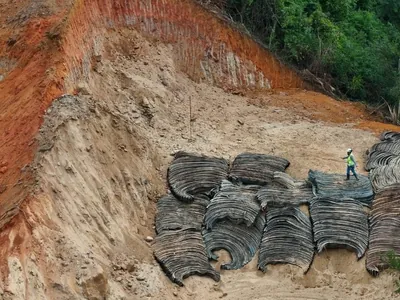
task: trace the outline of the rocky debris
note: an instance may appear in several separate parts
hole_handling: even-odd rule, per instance
[[[77,120],[84,117],[88,115],[88,104],[75,96],[66,94],[61,96],[53,101],[52,105],[49,109],[47,113],[44,118],[44,123],[39,132],[39,136],[37,137],[38,143],[38,152],[45,152],[49,151],[53,148],[56,138],[56,132],[59,127],[63,124],[70,120]],[[38,166],[34,165],[33,168]]]
[[[153,237],[149,236],[148,235],[145,239],[145,241],[149,243],[153,241],[155,239]]]
[[[136,275],[136,280],[139,281],[145,281],[146,279],[146,277],[142,275],[138,275],[137,277]]]
[[[86,298],[90,300],[102,300],[106,299],[109,291],[109,286],[107,277],[103,269],[98,265],[97,265],[92,268],[88,269],[87,275],[82,277],[81,278],[81,285],[83,289],[83,292]]]
[[[14,37],[10,37],[11,38],[8,38],[6,43],[8,44],[6,45],[10,47],[16,44],[17,43],[17,39]]]
[[[127,265],[127,271],[131,273],[135,271],[136,269],[136,263],[132,262],[129,262]]]
[[[5,174],[8,170],[8,162],[3,161],[3,162],[0,163],[0,174]]]
[[[114,260],[112,267],[114,271],[123,271],[134,272],[139,262],[135,257],[129,257],[122,255],[118,255]]]
[[[78,84],[77,88],[77,92],[82,95],[90,95],[91,93],[87,84],[82,82]]]
[[[134,293],[137,292],[138,284],[139,283],[145,286],[146,284],[146,277],[142,270],[139,262],[136,258],[132,257],[128,257],[124,255],[118,255],[113,261],[111,275],[114,281],[120,285],[126,290]]]

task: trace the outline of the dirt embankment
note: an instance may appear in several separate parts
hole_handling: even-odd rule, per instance
[[[2,93],[0,124],[1,128],[0,137],[2,141],[0,157],[0,173],[3,175],[0,182],[0,227],[4,226],[19,211],[19,207],[29,193],[29,186],[33,180],[25,170],[32,160],[36,149],[34,138],[41,124],[44,113],[55,98],[67,92],[71,93],[83,82],[90,80],[90,74],[101,59],[107,31],[134,27],[149,37],[171,43],[174,47],[173,58],[178,69],[184,72],[197,82],[202,81],[228,89],[247,88],[255,88],[266,89],[280,87],[285,88],[302,87],[303,83],[293,71],[285,67],[250,38],[229,26],[222,20],[191,0],[144,1],[70,1],[56,2],[47,0],[13,2],[1,0],[0,17],[2,26],[0,30],[0,89]],[[128,48],[133,56],[141,49]]]
[[[152,39],[169,43],[173,46],[172,56],[176,69],[183,72],[196,81],[218,86],[228,90],[283,88],[287,89],[303,87],[303,83],[295,73],[283,65],[250,38],[230,26],[217,16],[190,0],[180,1],[175,0],[142,2],[138,1],[64,1],[60,3],[52,1],[21,1],[17,3],[1,0],[0,20],[3,25],[0,29],[0,37],[3,42],[0,45],[0,90],[2,94],[0,124],[0,138],[2,142],[0,146],[0,227],[4,226],[16,214],[20,211],[18,207],[29,194],[29,187],[33,180],[26,168],[31,162],[37,148],[34,139],[42,122],[45,111],[55,98],[67,92],[73,93],[81,83],[89,81],[91,72],[102,58],[106,41],[107,31],[133,27]],[[309,99],[320,96],[305,93],[274,99],[283,103],[317,103],[312,109],[335,106],[332,100]],[[125,50],[131,58],[143,54],[142,49],[131,46],[133,42],[129,36],[125,36],[128,42]],[[371,124],[362,124],[366,129]],[[374,123],[373,127],[382,126]]]
[[[293,267],[277,267],[263,275],[255,271],[254,262],[241,271],[224,273],[222,283],[217,285],[206,279],[190,278],[185,288],[179,290],[168,281],[152,258],[150,245],[143,239],[152,234],[156,200],[166,191],[164,179],[171,153],[182,149],[230,158],[243,151],[253,151],[286,156],[292,163],[288,173],[303,179],[310,167],[339,173],[343,171],[342,150],[352,146],[361,160],[363,152],[377,140],[373,133],[355,128],[382,129],[390,126],[370,122],[364,108],[298,89],[255,93],[241,96],[229,94],[211,83],[227,90],[250,86],[297,87],[303,86],[294,73],[282,66],[247,37],[226,26],[222,21],[190,1],[111,2],[107,1],[66,1],[61,5],[48,1],[14,3],[0,0],[1,18],[0,38],[7,42],[0,44],[0,89],[2,96],[0,122],[0,174],[0,296],[7,299],[100,299],[105,295],[110,299],[175,299],[174,292],[182,299],[216,299],[226,292],[228,300],[242,297],[288,299],[288,293],[306,298],[391,299],[392,277],[388,272],[378,279],[372,279],[365,273],[363,262],[355,262],[347,251],[328,253],[318,258],[310,274],[304,277]],[[64,93],[79,91],[79,97],[63,97],[50,106],[53,100]],[[342,254],[349,263],[342,266]],[[140,30],[125,29],[128,24]],[[161,44],[158,39],[172,44]]]
[[[151,245],[145,241],[146,236],[152,236],[156,200],[166,192],[165,180],[166,169],[175,151],[182,149],[230,158],[245,150],[282,155],[292,162],[288,172],[298,178],[304,178],[310,168],[333,172],[343,172],[343,150],[352,147],[361,161],[363,152],[378,140],[372,133],[355,128],[353,123],[325,122],[309,112],[308,107],[284,105],[288,95],[276,93],[247,97],[229,94],[218,88],[202,83],[195,83],[179,70],[174,60],[174,47],[144,39],[135,31],[125,30],[118,32],[110,32],[101,57],[87,84],[81,85],[79,97],[66,96],[59,99],[49,108],[38,136],[38,150],[31,170],[35,180],[33,200],[26,203],[23,214],[1,233],[2,244],[0,258],[2,256],[0,293],[4,299],[99,299],[106,296],[110,299],[218,299],[224,295],[228,299],[241,299],[246,296],[255,299],[392,299],[393,277],[388,271],[376,280],[369,276],[365,269],[363,260],[357,261],[354,254],[346,251],[329,251],[317,257],[309,273],[305,276],[295,266],[273,266],[264,274],[257,272],[255,260],[240,271],[223,271],[221,283],[215,284],[210,279],[194,277],[187,280],[185,288],[179,288],[170,283],[152,257]],[[344,106],[335,108],[339,114],[356,117]],[[304,97],[303,91],[289,92],[293,99]],[[131,49],[136,47],[138,51],[132,54]]]

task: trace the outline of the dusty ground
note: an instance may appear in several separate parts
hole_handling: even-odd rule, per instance
[[[347,148],[352,147],[358,160],[362,163],[364,152],[378,140],[372,132],[359,129],[364,111],[360,108],[347,103],[343,104],[315,93],[300,91],[289,91],[243,96],[228,94],[220,89],[193,82],[176,69],[172,47],[146,40],[132,30],[110,34],[101,58],[90,75],[90,82],[80,84],[78,98],[66,97],[56,101],[47,111],[45,122],[38,137],[39,149],[32,167],[35,177],[35,196],[25,209],[26,224],[15,227],[0,236],[9,239],[1,251],[8,253],[8,277],[1,276],[0,295],[5,299],[102,299],[106,294],[108,299],[265,299],[394,299],[393,275],[386,271],[378,278],[373,278],[365,271],[364,260],[357,261],[356,256],[345,250],[329,250],[317,256],[308,274],[304,276],[298,268],[291,266],[271,266],[265,274],[256,271],[256,259],[240,271],[222,271],[222,281],[217,284],[206,278],[193,277],[186,280],[185,287],[179,288],[170,282],[153,259],[151,245],[144,240],[147,235],[154,236],[154,218],[156,201],[166,192],[165,175],[172,154],[181,149],[233,159],[239,152],[250,151],[280,155],[292,161],[287,172],[298,178],[305,178],[310,168],[331,172],[344,172],[344,162],[340,159]]]

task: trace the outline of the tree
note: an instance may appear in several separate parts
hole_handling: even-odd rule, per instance
[[[249,31],[259,38],[266,45],[281,58],[300,69],[307,69],[319,77],[329,78],[331,84],[344,95],[353,100],[364,100],[371,103],[379,102],[383,97],[392,105],[398,102],[398,98],[394,94],[393,89],[397,85],[398,69],[400,54],[400,1],[396,0],[226,0],[226,9],[236,21],[243,23]]]
[[[378,0],[376,4],[376,11],[378,15],[383,21],[391,23],[396,25],[400,25],[400,2],[397,0]]]

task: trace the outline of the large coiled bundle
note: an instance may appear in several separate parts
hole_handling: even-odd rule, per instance
[[[280,157],[262,154],[244,153],[237,156],[233,162],[229,175],[230,179],[244,183],[251,184],[258,184],[263,185],[272,181],[273,179],[274,172],[279,171],[283,172],[290,165],[289,161],[285,159]]]
[[[312,262],[314,254],[314,247],[311,224],[309,217],[304,214],[299,208],[293,207],[286,207],[284,208],[273,208],[268,210],[267,215],[266,227],[265,227],[260,248],[258,263],[258,268],[264,272],[267,264],[271,264],[286,263],[296,265],[303,269],[306,273]]]
[[[207,206],[209,202],[208,198],[202,196],[198,196],[190,203],[181,201],[171,194],[168,194],[160,199],[157,204],[156,226],[156,232],[159,234],[167,230],[188,229],[193,229],[201,231],[203,221]]]
[[[183,279],[189,276],[197,274],[209,276],[217,281],[220,279],[219,275],[211,266],[208,260],[204,244],[201,233],[202,225],[207,205],[209,202],[208,198],[203,195],[195,196],[193,201],[189,203],[179,200],[173,194],[168,194],[160,199],[157,204],[156,227],[157,235],[153,246],[154,250],[154,254],[156,258],[169,278],[174,282],[183,286]]]
[[[393,154],[388,152],[380,151],[374,151],[369,154],[365,167],[365,170],[369,171],[378,167],[387,165],[388,164],[394,159],[399,156]]]
[[[182,286],[184,277],[196,274],[209,276],[217,281],[221,278],[209,263],[201,233],[202,225],[207,206],[209,202],[209,197],[213,190],[217,190],[222,180],[227,177],[228,167],[228,162],[223,159],[203,156],[182,152],[178,152],[168,170],[168,182],[171,193],[159,200],[157,205],[158,211],[156,217],[156,230],[157,234],[154,245],[154,255],[172,281]]]
[[[394,184],[400,183],[400,156],[392,159],[388,164],[376,167],[370,171],[370,179],[376,193],[385,189],[385,188]]]
[[[245,194],[250,194],[255,195],[262,186],[258,185],[241,184],[240,182],[234,183],[228,180],[223,180],[221,183],[220,187],[217,192],[228,192],[226,193],[233,192]]]
[[[314,197],[311,187],[304,186],[297,188],[287,188],[271,187],[267,186],[260,189],[257,194],[256,197],[258,201],[263,209],[271,207],[299,206],[300,205],[309,203]]]
[[[261,214],[259,214],[252,225],[247,226],[243,223],[239,223],[229,220],[224,220],[217,223],[215,225],[211,230],[204,230],[203,235],[209,259],[218,260],[218,257],[212,252],[223,249],[227,250],[231,257],[231,262],[226,264],[221,265],[221,268],[229,270],[242,268],[246,264],[251,261],[259,247],[265,222],[265,217]]]
[[[359,175],[359,180],[348,180],[346,181],[344,176],[339,174],[327,174],[322,172],[310,170],[309,173],[309,181],[312,183],[318,197],[331,197],[340,199],[341,198],[351,198],[360,201],[363,205],[370,206],[373,198],[374,194],[370,180],[367,176]]]
[[[210,157],[197,155],[184,152],[178,152],[168,169],[168,183],[171,191],[178,199],[185,201],[193,201],[195,195],[203,194],[202,195],[210,196],[211,191],[218,188],[222,180],[227,178],[229,166],[227,160],[220,158]]]
[[[400,155],[400,140],[398,139],[388,139],[376,144],[371,148],[370,153],[377,151],[390,153],[396,155]]]
[[[327,198],[315,198],[310,204],[310,213],[313,224],[314,236],[315,243],[316,241],[318,253],[327,247],[342,247],[354,250],[359,258],[363,256],[368,245],[368,218],[366,213],[364,212],[362,204],[357,200],[345,198]]]
[[[400,140],[400,134],[399,132],[387,131],[388,132],[383,132],[380,137],[381,140],[383,141],[388,140],[393,141]]]
[[[400,133],[392,132],[386,132],[381,135],[381,142],[374,145],[369,152],[366,164],[366,170],[370,171],[370,178],[375,192],[377,193],[394,184],[400,183]]]
[[[302,188],[307,188],[307,187],[311,188],[310,184],[304,180],[300,181],[293,178],[288,174],[284,172],[274,172],[273,177],[273,181],[271,182],[275,185],[278,185],[285,188],[289,189]]]
[[[382,270],[388,267],[387,254],[390,251],[394,251],[398,256],[400,253],[400,133],[392,132],[386,132],[381,135],[381,142],[374,145],[369,152],[367,160],[366,169],[370,171],[370,178],[374,189],[376,193],[370,214],[370,226],[369,249],[367,250],[366,267],[369,272],[376,275]]]
[[[217,281],[221,280],[218,272],[215,271],[209,263],[206,252],[201,233],[197,231],[187,230],[178,230],[176,231],[166,231],[156,236],[155,241],[153,245],[155,257],[162,267],[167,275],[171,280],[179,285],[183,286],[183,279],[192,275],[205,275],[210,277]]]
[[[228,181],[223,181],[220,191],[216,194],[207,207],[207,212],[204,221],[206,229],[212,229],[218,220],[229,219],[234,221],[237,223],[244,223],[248,226],[251,226],[255,221],[259,213],[260,209],[255,197],[255,193],[250,186],[247,190],[244,185],[242,187],[234,185]]]
[[[370,230],[369,247],[366,256],[366,267],[368,271],[375,275],[384,269],[388,267],[387,258],[387,253],[390,251],[394,251],[396,255],[400,255],[400,184],[396,184],[388,187],[384,190],[376,194],[370,214]]]
[[[260,213],[260,209],[255,197],[255,195],[260,186],[251,185],[233,184],[231,182],[224,180],[219,191],[209,203],[204,221],[205,227],[203,231],[203,235],[208,255],[210,259],[218,260],[218,258],[213,252],[217,250],[224,249],[230,253],[232,259],[230,263],[220,266],[224,269],[238,269],[242,267],[252,259],[258,248],[260,242],[265,219]]]

